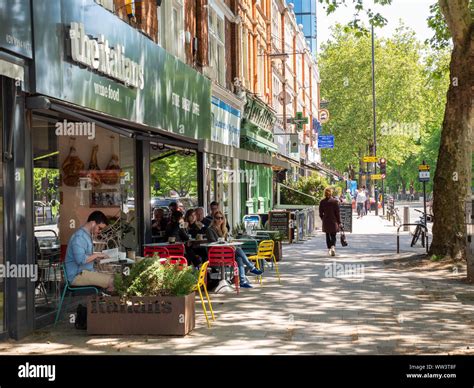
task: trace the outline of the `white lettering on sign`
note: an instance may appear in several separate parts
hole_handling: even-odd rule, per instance
[[[199,116],[200,112],[200,105],[184,97],[182,97],[176,93],[173,92],[171,95],[171,102],[172,106],[179,108],[181,108],[186,112],[190,112],[194,115]]]
[[[106,75],[123,83],[127,86],[143,89],[144,85],[144,67],[125,56],[125,47],[121,45],[117,44],[114,48],[109,46],[109,42],[105,39],[104,35],[100,35],[97,39],[91,38],[85,34],[83,23],[72,22],[69,31],[69,35],[71,46],[71,56],[74,61]]]

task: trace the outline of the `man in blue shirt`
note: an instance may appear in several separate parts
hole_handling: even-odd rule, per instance
[[[73,234],[69,241],[66,254],[65,262],[66,274],[71,285],[76,286],[97,286],[113,292],[113,276],[95,271],[93,265],[95,261],[106,257],[106,255],[101,253],[93,253],[93,237],[106,227],[107,223],[107,217],[101,211],[95,211],[89,215],[85,225],[84,225]]]

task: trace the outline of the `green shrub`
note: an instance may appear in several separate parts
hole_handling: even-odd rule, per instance
[[[182,296],[190,294],[193,290],[198,278],[198,271],[191,266],[182,268],[180,265],[163,265],[157,260],[150,258],[141,261],[133,266],[129,275],[124,277],[118,273],[115,278],[115,288],[121,297],[142,296],[168,295],[175,296]]]

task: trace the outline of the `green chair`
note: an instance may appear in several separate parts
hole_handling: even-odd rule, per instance
[[[258,250],[258,244],[257,240],[249,240],[247,241],[243,241],[243,245],[240,246],[247,256],[256,254]]]
[[[56,315],[55,321],[54,323],[55,327],[60,317],[60,314],[62,307],[67,291],[75,292],[78,291],[93,290],[97,296],[99,293],[99,288],[98,288],[94,286],[71,286],[68,280],[68,279],[64,262],[61,266],[64,275],[64,279],[65,283],[63,292],[60,301]]]

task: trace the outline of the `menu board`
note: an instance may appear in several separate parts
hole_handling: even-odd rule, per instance
[[[339,205],[340,209],[340,213],[341,221],[343,225],[345,233],[346,232],[351,232],[352,234],[352,204],[341,204]]]
[[[270,230],[274,231],[278,231],[282,234],[283,238],[291,241],[290,228],[290,212],[284,211],[270,211],[269,214],[269,224]]]

